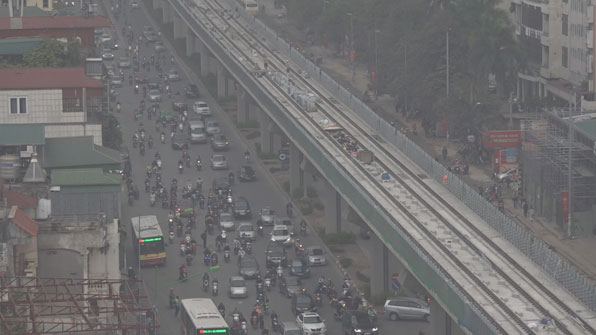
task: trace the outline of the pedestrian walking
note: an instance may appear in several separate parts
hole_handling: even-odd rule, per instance
[[[527,217],[528,217],[528,214],[529,206],[526,200],[524,200],[526,199],[522,200],[522,209],[524,213],[524,216]]]
[[[207,245],[207,231],[204,231],[200,236],[203,242],[203,248],[206,248],[207,247],[206,243]]]
[[[442,153],[443,160],[446,161],[448,153],[448,150],[446,146],[443,146]]]
[[[180,307],[180,300],[179,296],[176,296],[175,307],[175,316],[177,317],[178,313],[179,315]]]
[[[528,211],[528,217],[529,217],[531,222],[532,222],[534,218],[535,211],[531,205]]]
[[[517,209],[518,207],[518,195],[517,191],[515,192],[514,193],[512,199],[514,208]]]
[[[262,331],[264,328],[264,317],[262,313],[260,313],[258,319],[259,327]]]

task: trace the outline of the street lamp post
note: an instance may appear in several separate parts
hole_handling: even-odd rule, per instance
[[[381,32],[376,27],[376,22],[375,20],[374,27],[375,25],[374,35],[375,55],[375,83],[374,81],[375,89],[375,101],[378,97],[378,77],[379,73],[378,66],[378,51],[377,34]]]
[[[353,13],[348,11],[347,15],[350,16],[350,41],[349,45],[350,45],[349,55],[349,59],[351,63],[352,69],[352,82],[356,81],[355,80],[355,65],[354,44],[354,40],[353,19]]]

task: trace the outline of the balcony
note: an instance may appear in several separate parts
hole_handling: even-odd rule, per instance
[[[587,23],[589,24],[593,24],[594,22],[594,7],[592,6],[587,6]]]
[[[593,47],[593,42],[594,34],[593,30],[588,30],[586,36],[586,45],[588,49],[592,49]]]

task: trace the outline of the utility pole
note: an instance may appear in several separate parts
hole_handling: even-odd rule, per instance
[[[449,29],[447,29],[446,34],[446,95],[448,99],[450,94],[449,89],[449,80],[450,82],[449,73]]]
[[[350,16],[350,44],[349,59],[351,63],[352,67],[352,82],[356,81],[355,80],[355,65],[354,44],[354,40],[353,19],[353,14],[352,12],[348,12],[348,16]]]
[[[378,52],[377,35],[380,31],[376,29],[376,22],[375,20],[374,27],[375,27],[374,34],[375,54],[375,83],[374,81],[375,89],[375,99],[379,98],[378,97],[378,78],[379,74],[378,65]]]
[[[408,74],[407,55],[407,40],[404,44],[404,60],[405,76],[405,80],[408,80]],[[404,105],[405,113],[407,113],[408,109],[408,92],[406,88],[404,96]]]

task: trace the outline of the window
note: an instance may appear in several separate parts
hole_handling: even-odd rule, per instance
[[[27,103],[26,98],[10,98],[10,114],[26,114],[27,112]]]
[[[562,17],[562,21],[561,19],[562,25],[562,34],[565,36],[569,35],[568,34],[568,16],[567,14],[563,14]]]
[[[562,66],[566,68],[568,67],[568,48],[566,47],[562,47]]]
[[[43,0],[43,5],[42,3],[43,8],[48,8],[49,6],[49,0]]]

